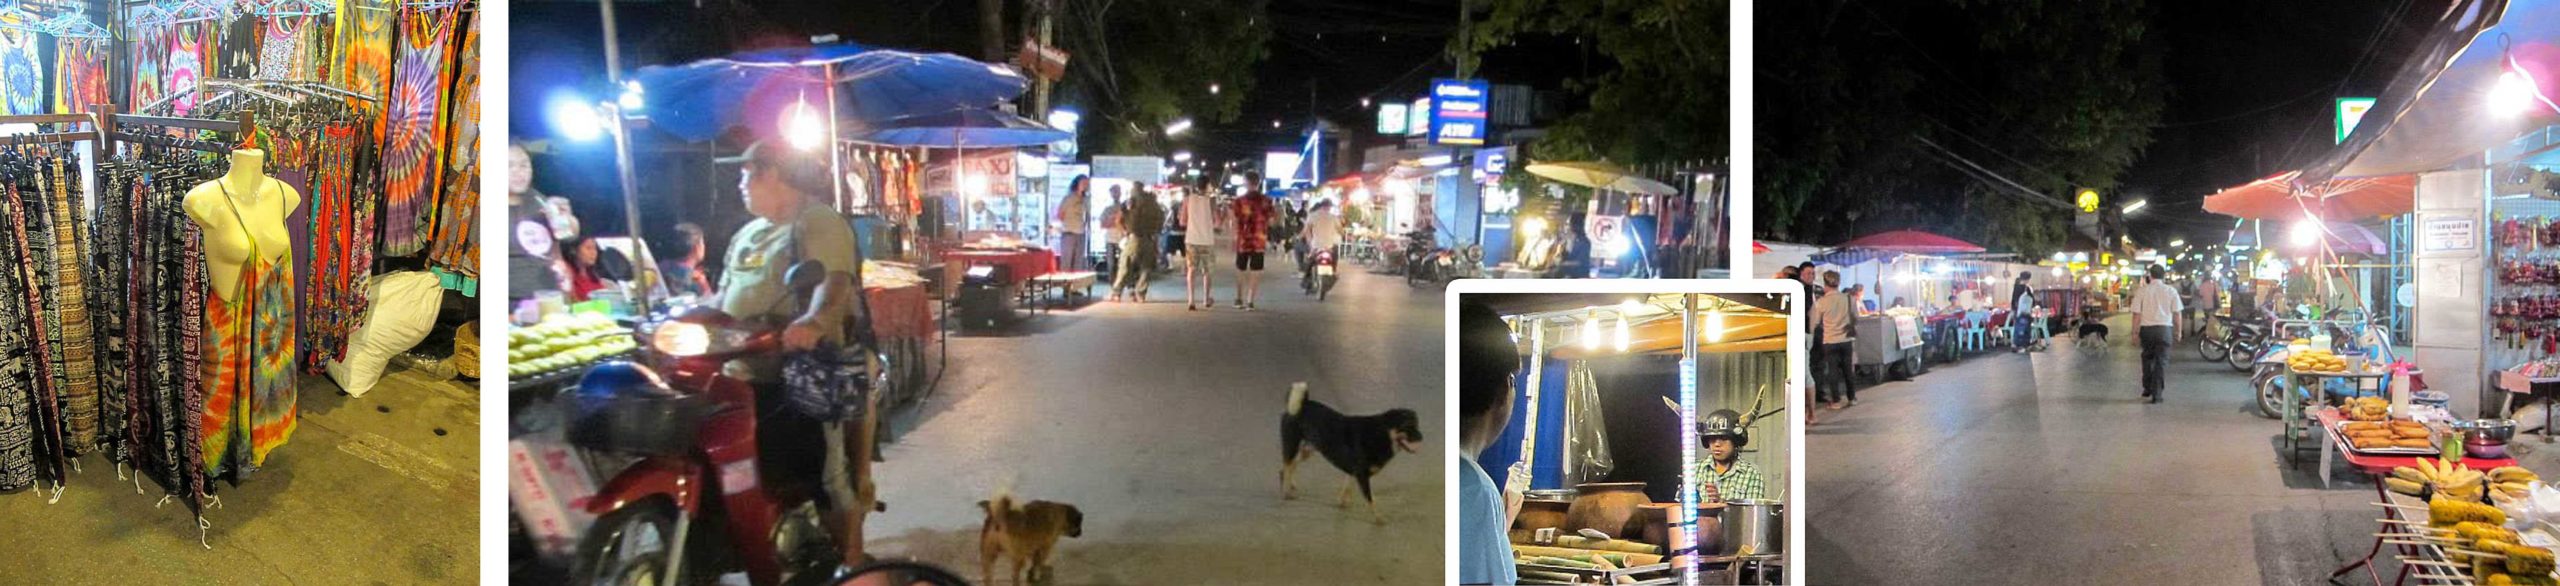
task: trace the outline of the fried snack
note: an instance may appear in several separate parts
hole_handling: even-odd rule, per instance
[[[2341,425],[2341,431],[2351,434],[2362,431],[2369,431],[2380,430],[2387,431],[2392,427],[2382,423],[2372,422],[2348,422]]]
[[[2474,502],[2467,502],[2439,496],[2430,500],[2429,505],[2430,525],[2440,527],[2453,526],[2466,521],[2474,521],[2495,526],[2503,526],[2506,520],[2505,512],[2492,506]]]
[[[2366,450],[2392,447],[2393,440],[2383,438],[2363,437],[2351,437],[2349,439],[2352,446],[2357,449]]]
[[[2415,439],[2411,438],[2404,438],[2392,440],[2392,446],[2400,448],[2415,448],[2422,449],[2432,447],[2432,443],[2425,439],[2419,438]]]
[[[2364,438],[2394,439],[2395,433],[2386,429],[2365,429],[2367,430],[2349,431],[2344,434],[2351,439]]]
[[[2416,439],[2425,440],[2431,438],[2433,434],[2422,428],[2417,429],[2401,428],[2393,428],[2388,432],[2394,437],[2400,439]]]

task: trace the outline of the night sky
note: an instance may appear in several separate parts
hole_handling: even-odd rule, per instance
[[[2444,6],[2443,0],[2292,0],[2250,1],[2174,0],[2158,4],[2159,16],[2153,24],[2165,61],[2172,94],[2153,143],[2125,177],[2125,201],[2148,198],[2149,207],[2129,218],[2136,241],[2155,246],[2183,237],[2192,245],[2221,241],[2234,219],[2200,210],[2205,194],[2298,167],[2326,153],[2334,143],[2333,98],[2375,96]],[[2377,31],[2370,55],[2358,63]]]
[[[1308,121],[1311,83],[1317,113],[1340,126],[1365,130],[1373,125],[1374,113],[1360,108],[1360,97],[1407,101],[1422,95],[1430,79],[1457,73],[1444,51],[1457,26],[1457,0],[1273,0],[1268,11],[1275,24],[1270,52],[1235,123],[1200,126],[1191,146],[1204,159],[1255,159],[1262,150],[1295,148]],[[850,41],[887,47],[951,52],[977,56],[976,2],[946,0],[935,2],[749,2],[733,5],[711,2],[698,10],[691,1],[617,4],[625,70],[652,64],[678,63],[762,46],[797,44],[811,34],[836,33]],[[538,138],[549,132],[540,103],[555,92],[580,87],[599,93],[603,85],[600,23],[595,4],[580,2],[524,2],[510,6],[514,23],[511,98],[516,105],[512,122],[521,138]],[[1546,90],[1561,89],[1564,79],[1607,65],[1605,59],[1588,56],[1572,38],[1536,37],[1488,54],[1479,77]],[[713,30],[704,22],[737,22],[736,30]],[[762,19],[741,18],[751,11]]]

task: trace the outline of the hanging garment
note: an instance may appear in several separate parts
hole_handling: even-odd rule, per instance
[[[260,250],[254,237],[250,238],[250,254],[228,301],[217,295],[205,295],[204,402],[202,420],[205,474],[217,475],[227,468],[240,479],[257,469],[272,450],[288,440],[296,425],[294,306],[291,251]],[[227,188],[216,180],[232,217],[244,231],[249,226]]]
[[[39,114],[43,112],[46,78],[40,67],[37,46],[40,36],[34,33],[13,32],[0,34],[0,114],[11,115]]]
[[[167,51],[168,57],[163,66],[166,81],[163,87],[168,93],[195,87],[202,75],[202,38],[197,31],[200,27],[181,25],[172,37]],[[170,106],[176,115],[185,116],[193,107],[200,96],[190,93],[176,99]]]
[[[85,276],[86,272],[84,222],[73,222],[75,197],[70,188],[70,178],[64,173],[63,158],[54,157],[50,173],[40,171],[36,178],[40,189],[49,199],[55,241],[54,272],[51,305],[57,319],[60,369],[57,374],[63,405],[66,444],[63,451],[75,456],[89,453],[98,442],[100,404],[98,395],[93,331],[88,314],[88,297]]]
[[[353,92],[378,97],[387,95],[391,80],[394,12],[399,4],[398,0],[339,0],[336,12],[339,18],[332,65],[337,69],[332,73],[338,85]]]
[[[55,76],[52,111],[56,113],[84,113],[91,104],[107,103],[109,80],[104,67],[109,58],[101,43],[90,39],[63,38],[56,41]]]
[[[444,69],[459,6],[438,11],[418,11],[403,29],[389,108],[388,131],[382,163],[385,169],[386,190],[383,214],[382,254],[402,257],[417,253],[427,244],[426,209],[435,197],[442,178],[446,103],[449,88]]]
[[[231,18],[223,22],[212,52],[216,66],[211,68],[217,78],[244,79],[254,75],[259,57],[258,46],[257,18],[243,15]]]
[[[253,78],[269,80],[290,80],[309,79],[299,75],[301,29],[308,26],[305,19],[278,17],[262,23],[258,59]]]
[[[441,197],[434,208],[434,227],[430,258],[446,288],[476,295],[478,271],[478,168],[476,156],[479,137],[478,62],[478,19],[464,15],[470,22],[459,42],[452,70],[457,72],[450,98],[452,114],[447,129],[450,173]]]
[[[133,71],[130,78],[131,87],[127,89],[134,104],[149,104],[157,102],[164,94],[164,77],[167,52],[156,48],[169,46],[171,29],[144,30],[138,34],[140,41],[135,43],[130,51]]]
[[[22,282],[20,271],[0,271],[0,491],[14,491],[33,486],[37,479],[36,456],[34,441],[38,415],[34,408],[35,379],[33,366],[29,359],[33,352],[30,334],[27,299],[27,284]],[[22,267],[25,261],[19,253],[24,249],[14,246],[0,246],[0,267]],[[0,200],[0,225],[15,227],[24,212]],[[15,228],[0,230],[0,236],[13,235]]]
[[[58,370],[55,362],[54,345],[49,339],[55,332],[46,326],[50,317],[43,294],[51,282],[50,263],[42,262],[44,249],[28,246],[48,242],[50,234],[47,224],[50,217],[40,199],[24,198],[18,185],[0,182],[0,193],[5,193],[6,201],[0,203],[0,208],[14,210],[14,223],[8,235],[16,248],[24,253],[23,262],[14,266],[19,278],[31,352],[25,356],[32,368],[29,400],[32,404],[28,412],[32,420],[37,478],[62,479],[62,441],[55,374]]]

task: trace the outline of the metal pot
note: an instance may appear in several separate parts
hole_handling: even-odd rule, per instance
[[[1721,530],[1720,546],[1715,549],[1718,556],[1733,556],[1744,546],[1749,546],[1753,555],[1782,555],[1785,543],[1783,532],[1784,527],[1783,502],[1772,500],[1739,500],[1726,502],[1719,515]]]

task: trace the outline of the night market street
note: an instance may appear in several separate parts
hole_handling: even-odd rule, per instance
[[[2376,515],[2373,482],[2338,463],[2329,488],[2321,489],[2313,451],[2304,451],[2300,465],[2281,463],[2276,421],[2257,416],[2245,391],[2246,375],[2199,359],[2191,339],[2172,348],[2165,402],[2149,406],[2138,401],[2139,352],[2130,340],[2119,339],[2108,353],[2094,353],[2059,339],[2049,351],[2024,356],[1998,351],[1933,369],[1911,381],[1861,387],[1858,406],[1832,413],[1807,430],[1808,567],[1810,584],[1982,584],[2017,583],[2198,584],[2314,584],[2372,548]],[[2560,453],[2527,436],[2510,445],[2529,469],[2560,463]],[[2381,563],[2385,581],[2399,568],[2386,550]],[[2122,316],[2110,321],[2115,332],[2129,331]]]
[[[949,375],[922,408],[894,418],[898,435],[875,472],[888,513],[871,515],[867,530],[876,556],[919,557],[978,579],[979,502],[1010,481],[1018,497],[1070,502],[1084,513],[1084,536],[1059,542],[1054,584],[1419,584],[1442,579],[1443,473],[1450,437],[1442,425],[1442,294],[1349,267],[1329,302],[1300,295],[1288,261],[1275,259],[1259,311],[1184,312],[1178,279],[1157,279],[1149,304],[1105,303],[1031,317],[1002,338],[954,334]],[[1418,454],[1398,453],[1374,484],[1385,525],[1373,525],[1355,495],[1349,511],[1333,506],[1347,476],[1315,459],[1300,468],[1298,499],[1279,499],[1279,421],[1291,382],[1308,381],[1311,398],[1356,415],[1400,407],[1418,410],[1425,439]],[[1220,301],[1231,302],[1230,270],[1220,272]]]

